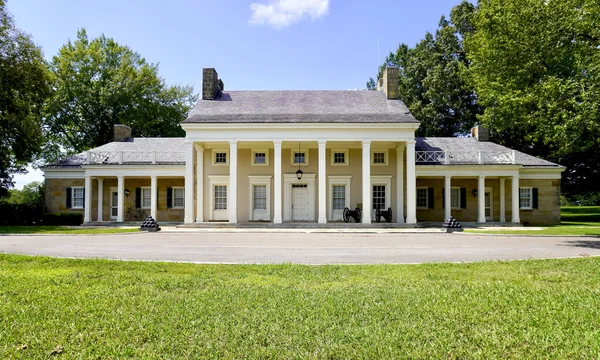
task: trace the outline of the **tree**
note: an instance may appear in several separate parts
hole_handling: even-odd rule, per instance
[[[416,118],[422,122],[417,132],[417,136],[454,136],[467,133],[477,120],[476,116],[481,112],[473,87],[466,82],[463,73],[469,66],[463,46],[463,39],[474,30],[470,22],[476,8],[470,2],[464,1],[452,9],[449,22],[443,15],[435,35],[427,32],[424,38],[413,48],[401,43],[395,53],[390,53],[380,69],[381,75],[384,65],[391,62],[399,67],[399,95]]]
[[[366,82],[367,90],[376,90],[377,88],[377,84],[375,80],[371,77],[367,83]]]
[[[468,58],[472,63],[469,69],[469,77],[477,92],[480,101],[487,109],[480,119],[493,130],[495,140],[505,145],[566,165],[567,169],[563,176],[563,191],[569,194],[591,190],[600,191],[600,170],[597,165],[600,160],[600,50],[600,7],[597,0],[480,0],[479,9],[473,19],[474,33],[466,39]]]
[[[14,189],[9,190],[9,197],[5,201],[9,204],[23,204],[33,206],[44,206],[44,183],[35,181],[25,185],[22,190],[18,190]]]
[[[42,141],[41,125],[39,119],[42,106],[45,99],[49,93],[49,78],[44,59],[40,48],[36,47],[30,36],[22,32],[16,27],[12,18],[5,8],[5,1],[0,0],[0,151],[0,197],[6,195],[9,188],[13,187],[12,174],[25,172],[25,165],[33,159],[39,152]]]
[[[185,135],[179,124],[186,117],[187,113],[197,98],[190,86],[167,86],[164,81],[158,74],[158,65],[150,64],[136,52],[103,35],[90,41],[83,28],[77,35],[77,40],[65,44],[53,58],[51,67],[54,90],[44,109],[44,130],[49,141],[45,149],[46,160],[55,160],[62,155],[61,148],[69,154],[78,153],[112,141],[114,124],[124,124],[132,127],[135,136],[148,137],[180,137]]]

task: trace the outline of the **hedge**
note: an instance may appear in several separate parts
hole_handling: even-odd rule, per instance
[[[80,225],[83,220],[82,214],[78,213],[47,213],[42,215],[42,225],[52,225],[56,226],[63,225]]]
[[[0,202],[0,225],[6,226],[15,225],[40,225],[44,211],[44,207],[39,205],[17,204],[9,204],[4,202]]]

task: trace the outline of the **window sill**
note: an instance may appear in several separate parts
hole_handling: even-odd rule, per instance
[[[521,208],[518,210],[523,211],[531,211],[535,209],[531,208]]]
[[[77,207],[73,206],[69,209],[74,210],[82,210],[85,208],[83,207]]]

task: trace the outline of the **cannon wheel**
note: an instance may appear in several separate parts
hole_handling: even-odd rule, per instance
[[[376,214],[376,222],[379,223],[381,219],[381,212],[379,208],[377,208],[376,211],[375,216]]]
[[[346,208],[345,206],[343,213],[343,218],[344,222],[348,223],[349,221],[349,215],[350,211],[347,206]]]
[[[360,223],[362,218],[361,209],[357,207],[355,210],[356,216],[355,220],[356,220],[357,223]]]

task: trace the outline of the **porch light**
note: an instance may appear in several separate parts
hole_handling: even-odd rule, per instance
[[[478,193],[478,191],[475,187],[472,191],[472,193],[473,197],[477,197]]]
[[[129,189],[125,189],[124,192],[125,196],[128,197],[130,193],[130,190]]]
[[[300,180],[302,179],[303,173],[301,169],[300,170],[300,166],[301,164],[299,160],[298,162],[298,167],[299,167],[297,172],[296,173],[297,179]],[[300,141],[299,143],[299,147],[298,154],[300,154]]]

